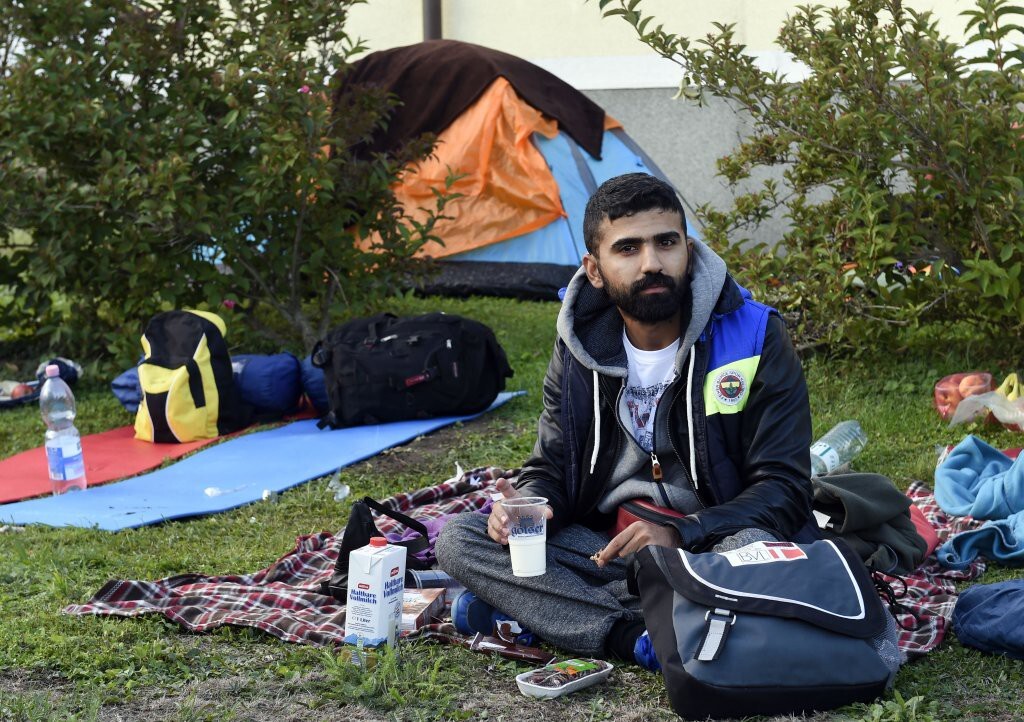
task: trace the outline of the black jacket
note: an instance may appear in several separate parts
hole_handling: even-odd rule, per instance
[[[738,530],[753,527],[764,529],[785,540],[810,541],[819,537],[811,516],[810,458],[811,424],[807,391],[802,368],[778,314],[755,302],[731,278],[727,278],[705,328],[694,344],[694,368],[690,388],[693,406],[698,499],[705,508],[674,523],[686,549],[700,551]],[[548,498],[553,510],[552,531],[575,522],[600,530],[610,528],[613,519],[596,509],[624,439],[616,418],[617,398],[624,380],[589,368],[572,353],[563,338],[558,338],[543,385],[544,410],[538,423],[538,441],[520,476],[519,491]],[[741,412],[708,414],[705,397],[709,358],[717,357],[715,344],[735,343],[735,319],[759,316],[762,336],[754,340],[757,329],[742,332],[743,341],[757,342],[759,360]],[[673,445],[681,467],[690,468],[685,391],[688,379],[679,377],[664,393],[660,404],[669,403],[668,421]],[[598,380],[601,427],[597,435],[601,442],[591,471],[594,440],[593,378]],[[609,334],[621,334],[621,319],[601,309]]]

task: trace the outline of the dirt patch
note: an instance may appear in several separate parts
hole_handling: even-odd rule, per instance
[[[502,435],[507,436],[520,434],[523,430],[508,420],[497,417],[491,414],[486,414],[472,420],[440,429],[419,437],[406,444],[386,449],[372,458],[375,473],[381,472],[398,476],[410,473],[436,464],[439,459],[443,459],[453,449],[459,448],[464,437],[473,434],[488,436]],[[475,460],[482,464],[492,463],[498,460]],[[518,460],[507,460],[518,465],[526,459]]]
[[[542,701],[522,697],[510,675],[495,675],[488,671],[486,660],[481,657],[479,666],[464,683],[465,692],[447,713],[426,713],[414,706],[385,710],[324,699],[320,691],[332,683],[327,675],[318,672],[306,673],[300,681],[292,681],[234,676],[188,682],[173,690],[137,689],[128,701],[101,706],[95,719],[102,722],[136,722],[140,720],[243,720],[255,722],[306,722],[312,719],[342,719],[360,722],[384,720],[459,719],[482,719],[512,722],[541,722],[554,719],[567,722],[601,719],[634,722],[678,719],[666,708],[660,706],[660,699],[643,691],[651,685],[639,680],[639,674],[628,669],[618,670],[609,683],[556,700]],[[29,697],[45,694],[52,720],[77,711],[84,705],[75,701],[75,686],[59,677],[15,671],[0,675],[0,693]],[[36,705],[38,714],[44,707]]]
[[[45,692],[60,695],[68,692],[73,689],[73,685],[57,672],[35,673],[20,669],[11,669],[0,672],[0,692],[21,695],[30,695],[40,692]]]
[[[598,719],[637,722],[679,719],[655,699],[641,699],[637,692],[644,686],[630,683],[631,672],[625,671],[611,683],[556,700],[544,701],[525,698],[518,691],[513,680],[502,677],[467,681],[465,695],[446,713],[426,713],[414,706],[385,710],[368,708],[362,705],[324,700],[312,690],[331,682],[322,674],[307,675],[300,684],[259,681],[236,677],[190,683],[171,694],[138,695],[126,704],[104,707],[98,718],[104,722],[126,722],[145,719],[251,720],[255,722],[306,722],[311,719],[343,719],[359,722],[383,720],[460,719],[481,719],[511,722],[543,722],[555,719],[561,722],[580,722]]]
[[[246,677],[234,676],[188,683],[171,693],[138,693],[127,703],[104,707],[97,719],[103,722],[135,722],[139,720],[250,720],[254,722],[306,722],[314,717],[318,719],[334,717],[320,707],[317,696],[292,683],[262,679],[257,681]],[[382,719],[378,713],[346,705],[344,718],[358,722]],[[318,675],[311,675],[309,682],[315,682]]]
[[[669,708],[661,680],[630,665],[619,665],[608,682],[558,699],[544,701],[521,696],[515,684],[512,670],[497,670],[485,657],[462,651],[451,673],[458,675],[460,693],[446,712],[426,711],[413,704],[392,709],[378,709],[355,703],[326,699],[324,692],[337,682],[320,670],[305,672],[299,680],[284,680],[261,674],[255,676],[235,675],[185,683],[173,689],[138,688],[128,701],[103,704],[95,717],[83,713],[79,719],[103,722],[136,722],[140,720],[181,720],[223,722],[242,720],[249,722],[307,722],[314,719],[342,719],[357,722],[469,719],[499,722],[580,722],[598,720],[622,722],[667,722],[680,719]],[[0,717],[5,696],[40,697],[48,701],[33,706],[34,714],[16,719],[62,720],[88,707],[81,690],[55,673],[31,673],[20,669],[0,672]],[[765,722],[824,722],[835,718],[829,712],[805,716],[779,716]],[[214,643],[211,639],[196,639],[200,646]]]

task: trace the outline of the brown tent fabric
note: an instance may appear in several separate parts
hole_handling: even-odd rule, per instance
[[[384,152],[424,133],[440,134],[490,87],[496,77],[506,78],[521,98],[550,118],[593,158],[600,158],[605,121],[604,110],[580,92],[552,74],[521,58],[473,44],[451,40],[433,40],[407,46],[371,53],[344,70],[346,74],[335,98],[335,106],[348,87],[358,84],[385,88],[404,103],[392,116],[386,129],[376,134],[365,150],[369,152]]]

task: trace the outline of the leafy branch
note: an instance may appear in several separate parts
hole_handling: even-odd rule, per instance
[[[597,0],[603,14],[631,24],[642,43],[681,68],[678,98],[702,105],[718,100],[753,124],[751,132],[717,166],[735,194],[732,208],[699,207],[707,238],[758,295],[798,319],[798,333],[807,347],[858,348],[869,342],[879,343],[924,323],[947,323],[965,318],[986,329],[1020,329],[1024,322],[1018,267],[1024,265],[1024,183],[1020,180],[1024,149],[1024,26],[1019,21],[1024,11],[1009,0],[978,0],[964,13],[966,42],[961,44],[942,35],[932,14],[903,7],[901,0],[846,0],[833,7],[798,5],[780,26],[775,43],[807,70],[799,83],[758,67],[730,24],[717,23],[700,39],[672,33],[644,10],[642,0]],[[740,246],[737,231],[755,235],[761,221],[782,214],[790,227],[775,245]],[[754,172],[772,172],[756,189],[748,188]]]

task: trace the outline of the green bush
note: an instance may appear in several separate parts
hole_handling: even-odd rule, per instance
[[[696,40],[667,32],[639,9],[639,0],[599,0],[605,15],[623,16],[651,48],[682,66],[680,95],[700,103],[711,97],[723,99],[752,119],[753,131],[717,168],[736,191],[734,207],[725,210],[701,207],[707,240],[721,252],[744,283],[792,317],[802,344],[838,349],[906,339],[908,330],[953,319],[970,319],[983,334],[1016,337],[1024,319],[1021,273],[1024,249],[1022,106],[1024,49],[1018,47],[1023,29],[1014,22],[1024,11],[1004,0],[982,0],[964,13],[967,41],[961,45],[940,34],[932,14],[904,7],[900,0],[846,0],[831,8],[808,4],[795,9],[778,32],[777,45],[807,67],[809,76],[799,82],[788,82],[776,72],[760,69],[735,39],[733,25],[718,24],[710,35]],[[792,223],[775,248],[755,242],[758,223],[776,211]],[[783,180],[749,181],[756,170],[781,167]]]
[[[121,364],[138,353],[138,333],[152,314],[172,308],[201,307],[227,315],[230,327],[241,321],[279,348],[308,349],[331,323],[372,303],[413,269],[412,253],[431,236],[432,222],[412,226],[388,189],[406,166],[430,152],[431,140],[420,138],[394,153],[368,156],[354,150],[385,122],[396,101],[375,89],[353,88],[333,104],[348,57],[362,48],[345,34],[345,19],[355,0],[64,0],[6,0],[0,18],[0,259],[0,287],[17,288],[17,301],[0,302],[0,327],[31,327],[54,349],[78,357],[114,356]],[[375,238],[379,253],[360,250],[357,240]],[[14,243],[13,228],[30,233],[31,243]]]

